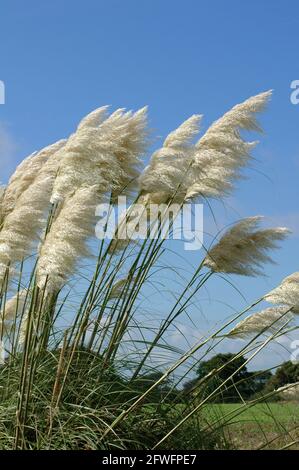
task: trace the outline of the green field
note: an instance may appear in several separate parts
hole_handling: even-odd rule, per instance
[[[269,448],[279,449],[285,447],[295,449],[299,449],[299,403],[270,403],[268,404],[258,404],[250,408],[242,409],[242,404],[217,404],[206,407],[204,413],[208,423],[219,423],[219,429],[223,428],[226,439],[233,443],[233,446],[238,449]]]

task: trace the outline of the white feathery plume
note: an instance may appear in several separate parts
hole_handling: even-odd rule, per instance
[[[52,155],[62,148],[65,144],[66,140],[61,140],[49,146],[48,146],[37,152],[35,152],[21,162],[10,179],[6,188],[2,204],[2,209],[3,217],[7,216],[14,208],[18,199],[34,181],[41,169]]]
[[[249,143],[244,141],[240,134],[240,129],[260,131],[255,115],[263,110],[271,95],[271,91],[253,97],[234,107],[221,118],[212,124],[204,135],[195,146],[189,144],[198,130],[199,116],[193,116],[176,131],[168,136],[162,149],[158,150],[152,157],[149,165],[144,171],[140,178],[140,188],[143,192],[151,194],[151,200],[165,202],[172,197],[180,201],[188,200],[197,197],[221,197],[229,193],[233,187],[233,182],[240,177],[240,171],[248,162],[250,158],[250,150],[255,146],[256,142]]]
[[[120,297],[122,295],[124,288],[126,285],[128,281],[128,277],[126,277],[124,278],[119,280],[115,282],[111,289],[109,296],[109,300],[116,299]],[[132,280],[133,282],[133,279]]]
[[[85,127],[94,127],[94,128],[98,126],[106,119],[107,115],[107,111],[109,107],[110,106],[106,105],[92,111],[81,120],[77,127],[77,131]]]
[[[13,297],[6,301],[5,305],[1,313],[0,326],[1,330],[3,325],[6,331],[9,331],[12,323],[15,319],[17,317],[22,313],[28,296],[28,293],[26,289],[23,289],[16,293]]]
[[[0,364],[5,364],[5,356],[6,352],[5,348],[4,343],[5,342],[1,341],[0,346]]]
[[[199,131],[199,125],[202,118],[202,115],[193,115],[185,121],[176,129],[169,134],[166,138],[164,142],[163,147],[170,148],[178,148],[180,147],[185,148],[188,144],[191,145],[193,140]]]
[[[161,203],[165,202],[175,195],[175,199],[181,199],[181,193],[185,190],[178,187],[183,184],[183,180],[190,166],[193,155],[193,150],[192,141],[199,132],[199,127],[202,115],[194,115],[185,121],[175,130],[168,135],[164,142],[163,146],[152,155],[149,165],[144,170],[139,179],[139,187],[142,193],[149,194],[152,202]]]
[[[289,276],[284,279],[279,286],[274,289],[264,296],[264,299],[269,302],[275,304],[279,304],[288,306],[294,313],[299,314],[299,272],[295,272]]]
[[[2,185],[0,185],[0,203],[2,206],[2,203],[4,196],[6,188],[6,186]]]
[[[18,339],[18,345],[22,347],[25,342],[27,329],[28,321],[28,311],[24,313],[24,314],[21,321],[18,334],[19,334]]]
[[[7,270],[13,263],[21,261],[31,250],[45,225],[45,214],[50,205],[50,199],[57,170],[63,149],[64,141],[60,141],[57,145],[58,149],[55,153],[50,152],[47,159],[31,184],[20,194],[18,193],[13,210],[5,217],[0,236],[0,281],[1,283]],[[52,149],[55,149],[56,143]]]
[[[106,108],[102,108],[83,119],[79,126],[79,131],[70,137],[67,144],[52,154],[43,165],[33,182],[28,187],[18,198],[13,211],[6,216],[0,235],[0,279],[3,277],[8,267],[15,262],[20,261],[30,250],[45,224],[44,216],[46,211],[49,207],[58,168],[63,172],[58,177],[58,188],[64,185],[65,191],[63,197],[72,195],[77,187],[91,187],[96,182],[99,192],[103,192],[113,189],[117,190],[122,183],[135,171],[132,160],[136,163],[139,159],[139,151],[144,145],[144,137],[146,118],[146,110],[144,109],[136,113],[125,113],[121,110],[116,111],[107,119],[103,121]],[[74,154],[73,165],[68,165],[66,159],[72,160]],[[78,154],[87,157],[85,161],[78,158]],[[85,164],[89,161],[96,162],[96,166]],[[97,128],[93,126],[98,124],[102,119],[103,123]],[[100,151],[100,155],[95,152]],[[54,190],[54,200],[56,199]]]
[[[235,106],[221,118],[213,123],[196,145],[194,159],[191,170],[188,174],[185,184],[187,189],[186,194],[186,199],[198,197],[222,197],[230,192],[233,188],[233,182],[240,178],[240,170],[247,165],[250,158],[250,151],[258,142],[249,142],[244,141],[240,134],[239,130],[262,131],[256,120],[256,114],[263,111],[273,92],[269,91],[252,97],[242,103]]]
[[[234,338],[246,338],[250,335],[255,334],[259,334],[263,332],[267,333],[268,332],[274,334],[279,331],[291,321],[294,317],[292,313],[285,307],[271,307],[266,309],[259,312],[253,314],[247,317],[236,325],[226,336]]]
[[[105,120],[106,106],[95,111],[82,120],[77,130],[69,139],[65,147],[58,174],[55,182],[51,202],[57,202],[71,195],[79,188],[97,185],[100,193],[104,194],[111,191],[115,194],[121,192],[136,176],[141,154],[146,150],[146,107],[134,113],[129,112],[125,113],[123,109],[117,110]],[[103,119],[99,126],[99,118]]]
[[[210,268],[212,271],[251,276],[262,275],[261,265],[266,262],[273,262],[267,253],[268,250],[277,248],[277,241],[283,240],[290,233],[288,229],[281,227],[266,229],[258,229],[258,227],[261,217],[250,217],[242,220],[236,224],[223,235],[219,241],[209,251],[204,261],[204,265]]]
[[[295,382],[295,383],[288,384],[277,389],[276,392],[280,394],[281,398],[283,398],[285,400],[298,400],[299,398],[299,382]]]
[[[74,271],[76,263],[81,256],[87,256],[89,253],[86,243],[88,239],[93,233],[95,222],[95,210],[98,199],[96,187],[84,188],[79,189],[71,196],[66,199],[58,215],[52,224],[51,229],[40,249],[40,254],[37,266],[37,283],[40,288],[46,287],[47,293],[57,293],[63,286],[69,277]]]
[[[140,157],[146,152],[149,141],[148,139],[149,133],[147,126],[147,107],[144,107],[134,113],[132,113],[127,126],[127,135],[120,148],[116,153],[117,160],[122,169],[122,173],[117,185],[113,189],[113,196],[115,197],[124,192],[128,192],[130,195],[131,188],[135,189],[137,185],[137,181],[140,171],[141,159]]]

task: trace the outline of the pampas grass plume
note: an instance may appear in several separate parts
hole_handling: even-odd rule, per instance
[[[214,272],[219,272],[251,276],[259,275],[263,273],[261,269],[262,264],[266,262],[273,262],[267,253],[271,249],[277,248],[277,241],[283,240],[290,233],[288,229],[280,227],[267,229],[257,229],[261,219],[260,216],[246,218],[237,223],[223,235],[221,239],[210,249],[204,261],[204,265],[208,267]]]

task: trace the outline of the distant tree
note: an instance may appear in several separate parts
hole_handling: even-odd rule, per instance
[[[254,371],[252,374],[251,378],[253,383],[254,391],[255,393],[260,391],[264,389],[265,385],[271,380],[273,376],[271,372],[272,371],[265,371],[259,370],[261,371]]]
[[[183,384],[183,390],[187,393],[189,392],[197,386],[199,381],[198,378],[195,378],[188,381]]]
[[[280,387],[290,383],[299,382],[299,363],[295,363],[288,361],[284,363],[279,367],[278,367],[275,373],[265,385],[265,392],[270,392]]]
[[[197,370],[197,377],[185,383],[184,388],[186,393],[192,392],[197,394],[202,397],[206,397],[213,392],[216,388],[221,387],[218,392],[214,400],[218,402],[237,402],[243,399],[247,400],[254,395],[260,392],[264,389],[265,385],[272,376],[271,372],[265,371],[248,372],[246,365],[246,360],[244,356],[240,356],[230,353],[219,354],[206,361],[201,362]]]
[[[266,386],[272,378],[273,376],[271,372],[272,371],[265,371],[259,370],[261,371],[254,371],[251,376],[248,382],[248,384],[252,392],[251,399],[257,398],[261,396],[261,394],[264,394]]]

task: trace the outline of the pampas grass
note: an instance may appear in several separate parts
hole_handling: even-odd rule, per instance
[[[134,180],[138,174],[137,169],[140,162],[140,156],[146,151],[146,107],[134,113],[118,110],[105,119],[106,107],[93,112],[80,123],[77,130],[69,139],[65,147],[55,182],[51,199],[52,204],[74,194],[77,189],[86,188],[96,185],[102,194],[109,193],[117,194],[125,190]]]
[[[54,154],[64,146],[66,141],[65,140],[61,140],[37,152],[35,152],[23,160],[11,177],[9,181],[2,200],[2,213],[4,218],[13,210],[19,198],[32,184],[42,168],[51,157]]]
[[[263,111],[271,95],[271,91],[257,95],[236,106],[211,126],[204,135],[195,145],[190,144],[198,131],[198,126],[201,116],[196,115],[187,120],[175,131],[170,134],[164,142],[164,146],[151,157],[150,164],[144,171],[140,178],[140,187],[141,191],[152,194],[155,201],[164,202],[171,198],[181,201],[197,198],[222,197],[230,192],[233,188],[233,183],[239,178],[241,169],[248,164],[250,150],[257,144],[245,142],[240,134],[239,130],[261,131],[256,120],[256,114]]]
[[[295,382],[297,383],[288,384],[284,386],[277,389],[276,392],[280,395],[283,400],[298,400],[299,398],[299,382]]]
[[[194,115],[182,123],[180,127],[170,133],[164,142],[163,147],[156,151],[151,157],[150,162],[139,178],[139,187],[141,192],[149,195],[152,202],[161,204],[173,197],[180,199],[181,191],[177,191],[179,186],[183,184],[183,180],[187,170],[190,166],[193,155],[192,139],[196,136],[199,130],[199,126],[202,116],[198,115]]]
[[[48,291],[53,293],[57,292],[61,289],[68,278],[74,271],[76,263],[80,258],[88,255],[88,250],[85,243],[92,234],[95,223],[95,211],[97,200],[97,195],[96,186],[88,188],[83,187],[79,189],[71,196],[66,200],[61,210],[52,225],[50,230],[41,246],[37,267],[37,284],[40,289],[44,288]]]
[[[278,304],[286,305],[295,313],[299,313],[299,272],[295,272],[284,279],[283,280],[280,285],[265,295],[265,300],[271,303]]]
[[[269,333],[274,333],[280,330],[284,327],[288,325],[294,316],[289,310],[284,307],[271,307],[266,309],[259,312],[253,314],[247,317],[236,325],[228,334],[227,337],[238,338],[246,338],[251,335],[260,334],[264,332]]]
[[[60,157],[60,153],[64,145],[65,141],[59,141],[58,143],[45,149],[38,154],[29,158],[24,166],[26,173],[19,169],[16,173],[7,189],[7,200],[5,192],[3,201],[4,205],[4,221],[0,233],[0,283],[2,283],[7,272],[13,267],[14,263],[22,261],[31,251],[36,241],[40,239],[41,233],[45,226],[46,212],[50,204],[50,195],[51,195]],[[32,166],[35,167],[36,160],[40,166],[40,170],[36,173],[32,171]],[[40,160],[39,155],[42,155],[42,165]]]
[[[192,169],[187,176],[186,187],[187,185],[186,199],[191,199],[197,197],[205,198],[212,197],[222,197],[230,193],[233,188],[234,182],[240,178],[240,170],[247,165],[250,159],[250,152],[255,146],[257,142],[245,142],[239,132],[244,130],[261,132],[261,129],[256,120],[256,115],[264,110],[273,92],[269,91],[250,98],[244,102],[235,106],[222,117],[213,124],[195,146],[195,152],[194,159],[192,163]]]
[[[209,251],[204,261],[204,265],[208,267],[214,272],[220,272],[250,276],[254,276],[262,274],[260,267],[267,262],[272,262],[271,258],[267,255],[268,251],[277,248],[277,241],[284,240],[290,232],[287,228],[281,227],[266,229],[257,229],[261,219],[260,217],[249,217],[238,222],[223,235],[219,241]]]
[[[28,294],[27,290],[23,289],[18,292],[12,297],[6,301],[1,314],[0,329],[5,328],[5,332],[9,332],[14,325],[16,318],[22,314],[26,301]],[[3,336],[1,333],[1,337]]]
[[[18,167],[5,190],[0,193],[1,225],[0,237],[1,311],[4,363],[0,370],[0,447],[15,449],[215,449],[227,446],[218,422],[206,423],[202,413],[208,402],[217,398],[223,388],[230,386],[232,375],[203,398],[193,391],[186,393],[179,387],[205,357],[216,349],[223,339],[242,338],[247,340],[235,358],[246,354],[246,365],[272,341],[285,331],[285,327],[297,311],[297,274],[285,279],[280,286],[221,323],[212,331],[183,348],[167,342],[174,330],[180,341],[184,336],[178,322],[192,315],[191,309],[214,273],[242,275],[260,275],[265,262],[271,261],[270,252],[289,232],[284,228],[261,229],[260,218],[252,217],[238,222],[207,250],[188,279],[168,299],[162,287],[162,273],[182,279],[168,259],[167,266],[163,265],[166,213],[172,202],[178,202],[178,215],[184,202],[197,199],[222,198],[233,189],[243,167],[249,163],[252,145],[241,137],[242,130],[260,131],[255,115],[263,110],[272,93],[268,92],[256,96],[235,107],[212,125],[197,142],[201,115],[193,115],[167,136],[161,148],[154,152],[147,167],[142,170],[142,157],[149,144],[146,107],[136,112],[119,109],[109,115],[107,106],[98,108],[83,119],[69,138],[30,156]],[[115,204],[117,195],[134,194],[135,199],[116,228],[113,241],[101,240],[96,247],[90,241],[95,233],[95,213],[97,204],[103,202]],[[138,244],[132,234],[153,203],[165,203],[154,222],[156,238],[147,234]],[[163,299],[156,320],[149,288],[154,286]],[[266,299],[276,305],[243,319],[244,315]],[[200,387],[210,385],[221,370],[222,365],[203,378]],[[244,407],[253,405],[259,399],[244,403]],[[157,376],[157,358],[162,369]]]

